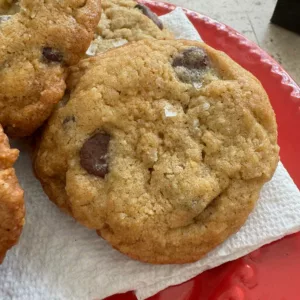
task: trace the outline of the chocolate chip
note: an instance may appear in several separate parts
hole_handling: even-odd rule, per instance
[[[172,66],[175,67],[181,66],[189,69],[205,69],[209,64],[209,62],[207,54],[203,49],[195,47],[186,50],[182,52],[173,59]]]
[[[108,155],[109,145],[111,137],[108,133],[96,133],[91,137],[87,140],[85,142],[82,147],[80,151],[80,163],[83,168],[90,174],[103,178],[105,177],[109,170],[108,165]]]
[[[76,120],[74,116],[67,116],[63,121],[63,125],[64,125],[70,122],[75,122],[75,120]]]
[[[163,25],[161,21],[156,14],[151,11],[148,7],[142,4],[138,4],[134,7],[142,11],[142,13],[153,21],[161,30],[163,29]]]
[[[44,47],[42,51],[43,56],[47,61],[54,62],[61,62],[63,61],[63,57],[62,53],[58,50],[54,49],[50,47]]]
[[[196,47],[192,47],[180,53],[173,59],[172,66],[173,66],[178,78],[183,82],[192,84],[199,89],[202,85],[203,77],[207,72],[209,68],[210,63],[207,54],[203,49]]]

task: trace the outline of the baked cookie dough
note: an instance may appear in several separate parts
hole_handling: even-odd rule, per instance
[[[50,199],[84,225],[95,230],[115,248],[133,258],[150,263],[184,263],[196,261],[237,231],[243,225],[258,199],[261,188],[272,176],[278,162],[277,129],[275,116],[266,93],[258,80],[223,53],[215,50],[200,42],[173,40],[143,40],[108,51],[100,56],[84,60],[72,70],[68,85],[71,94],[56,110],[48,122],[37,150],[34,165],[36,173]]]
[[[18,156],[18,150],[10,149],[7,137],[3,132],[4,131],[0,125],[0,264],[1,264],[8,249],[9,249],[16,244],[22,231],[24,220],[25,211],[24,204],[23,191],[19,185],[13,166]]]
[[[19,6],[17,1],[11,0],[0,0],[0,23],[1,21],[1,15],[11,15],[17,13],[19,10]]]
[[[128,42],[137,41],[145,39],[172,39],[173,35],[165,28],[155,13],[152,12],[148,7],[133,0],[102,0],[102,13],[100,22],[96,30],[95,38],[87,52],[87,56],[92,56],[112,48],[122,46]]]
[[[29,135],[47,119],[51,112],[53,107],[64,95],[66,71],[67,67],[76,63],[85,53],[94,35],[94,31],[99,21],[100,15],[100,0],[60,0],[46,1],[34,0],[8,1],[0,0],[0,113],[0,122],[10,135],[19,136]]]

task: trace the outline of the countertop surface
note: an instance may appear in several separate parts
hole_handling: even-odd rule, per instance
[[[277,0],[189,0],[165,0],[165,1],[200,12],[228,25],[232,27],[256,43],[265,50],[277,61],[283,66],[300,86],[300,35],[292,32],[270,23],[270,20],[274,11]]]

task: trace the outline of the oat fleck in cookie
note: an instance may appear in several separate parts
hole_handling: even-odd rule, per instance
[[[119,47],[129,42],[145,39],[172,39],[173,35],[166,29],[164,27],[157,15],[151,11],[148,7],[133,0],[102,0],[102,7],[103,11],[99,25],[97,26],[95,38],[87,52],[87,56],[92,56],[105,51],[111,48]]]
[[[46,1],[34,0],[8,1],[0,0],[0,113],[0,122],[9,134],[17,136],[29,135],[47,119],[51,112],[54,105],[62,98],[65,88],[66,68],[78,62],[87,49],[93,37],[95,27],[98,23],[100,15],[100,0],[60,0]]]
[[[73,67],[68,86],[71,93],[68,102],[56,109],[43,133],[34,164],[37,175],[50,199],[84,225],[95,230],[115,248],[133,258],[150,263],[185,263],[197,260],[222,242],[242,226],[255,205],[263,184],[271,178],[278,162],[277,130],[275,116],[266,93],[258,80],[223,53],[215,50],[202,43],[189,41],[144,40],[111,50],[100,56],[81,61],[78,66]]]
[[[1,264],[5,256],[7,250],[17,243],[23,227],[25,211],[24,204],[23,191],[20,187],[13,168],[13,165],[19,155],[17,150],[10,149],[7,137],[3,132],[1,125],[0,127],[0,264]]]

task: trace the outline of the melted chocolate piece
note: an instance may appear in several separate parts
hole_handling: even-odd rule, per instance
[[[43,56],[47,61],[54,62],[59,62],[59,63],[63,61],[63,54],[58,50],[54,49],[50,47],[44,47],[42,51]]]
[[[194,47],[186,50],[182,52],[177,56],[174,59],[172,65],[174,67],[182,66],[188,69],[205,69],[209,64],[209,62],[207,54],[203,49]]]
[[[206,72],[208,71],[210,63],[206,51],[201,48],[196,47],[192,47],[185,50],[177,55],[173,60],[172,65],[179,79],[183,82],[193,84],[197,84],[197,86],[202,86],[202,79]]]
[[[91,137],[87,140],[85,142],[82,147],[80,151],[80,164],[88,173],[99,177],[104,178],[109,171],[108,160],[108,155],[109,145],[111,137],[108,133],[96,133]]]

